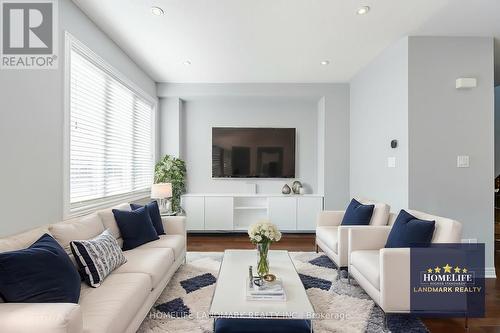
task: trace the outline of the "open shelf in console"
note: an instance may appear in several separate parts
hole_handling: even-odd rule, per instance
[[[251,196],[247,197],[243,196],[237,196],[239,197],[234,197],[234,209],[236,210],[259,209],[267,209],[268,207],[268,201],[267,197],[261,197]]]
[[[235,205],[234,210],[267,210],[267,207],[259,206],[236,206]]]
[[[251,224],[256,223],[261,220],[268,218],[268,198],[266,197],[248,196],[250,197],[239,196],[234,198],[233,215],[233,230],[238,231],[246,231]]]

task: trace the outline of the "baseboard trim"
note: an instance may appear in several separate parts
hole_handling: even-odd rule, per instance
[[[496,274],[495,267],[486,267],[485,270],[485,278],[491,278],[496,279]]]

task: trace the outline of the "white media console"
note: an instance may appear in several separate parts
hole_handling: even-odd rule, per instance
[[[240,194],[187,194],[182,196],[181,205],[186,213],[188,231],[212,232],[223,231],[232,231],[236,232],[247,231],[248,226],[262,219],[268,219],[279,227],[280,231],[297,231],[314,232],[316,225],[317,213],[323,210],[323,195],[308,194],[304,195]]]

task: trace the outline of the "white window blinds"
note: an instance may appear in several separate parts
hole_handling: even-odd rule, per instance
[[[153,181],[153,116],[154,106],[100,65],[99,61],[94,61],[87,55],[72,47],[70,53],[70,105],[69,190],[70,212],[87,209],[91,206],[102,205],[144,192],[150,187]]]

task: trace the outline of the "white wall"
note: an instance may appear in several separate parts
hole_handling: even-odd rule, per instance
[[[388,203],[394,213],[408,206],[408,39],[404,38],[387,49],[366,67],[351,81],[350,102],[350,192],[352,197],[359,196]],[[396,168],[387,168],[387,157],[396,157]],[[398,140],[398,146],[395,150],[389,146],[392,139]]]
[[[500,85],[495,88],[495,124],[494,132],[495,130],[495,144],[494,142],[495,150],[495,171],[494,176],[496,177],[500,175]]]
[[[0,202],[6,207],[0,220],[0,237],[40,225],[55,222],[62,218],[63,206],[63,180],[62,176],[63,166],[63,96],[64,38],[64,30],[67,30],[97,53],[150,95],[155,96],[155,83],[120,49],[81,12],[70,0],[59,0],[59,70],[0,70],[0,142],[2,142],[2,156],[0,162]]]
[[[387,49],[375,60],[358,74],[351,83],[351,194],[368,196],[391,204],[393,212],[406,207],[456,219],[463,224],[463,238],[476,240],[486,244],[486,267],[493,267],[493,191],[494,167],[493,38],[475,37],[407,37]],[[469,90],[455,90],[455,80],[460,77],[477,77],[479,87]],[[470,155],[470,168],[456,168],[457,155]],[[388,156],[397,156],[396,168],[390,169],[386,166]],[[388,147],[392,138],[398,139],[400,145],[395,151]]]
[[[188,192],[245,192],[245,183],[257,183],[259,193],[279,193],[286,180],[261,180],[247,179],[215,180],[211,178],[211,164],[210,127],[215,126],[235,126],[294,127],[298,129],[297,140],[297,178],[307,185],[309,192],[325,194],[325,208],[330,209],[344,209],[349,199],[349,86],[345,84],[174,84],[160,83],[158,87],[162,124],[162,132],[171,131],[176,133],[166,134],[161,137],[181,137],[178,145],[162,141],[161,154],[175,154],[180,151],[180,157],[186,159],[188,170]],[[178,134],[170,123],[176,123],[180,118],[183,125]],[[182,101],[181,115],[178,115],[178,101]]]
[[[494,209],[493,195],[494,181],[494,122],[493,39],[484,37],[410,37],[409,50],[409,176],[410,182],[409,203],[411,208],[456,219],[463,223],[463,238],[474,238],[486,244],[486,267],[493,267]],[[478,81],[477,88],[466,90],[455,90],[455,80],[459,77],[475,77]],[[456,168],[457,155],[470,155],[470,168]]]
[[[183,108],[183,101],[178,98],[164,98],[159,100],[160,139],[160,155],[171,155],[179,157],[183,148],[181,135]]]
[[[212,152],[211,131],[212,127],[275,127],[296,128],[296,178],[300,180],[310,193],[317,193],[317,136],[317,101],[310,99],[299,99],[255,97],[234,97],[230,98],[203,98],[184,101],[183,129],[184,145],[183,156],[186,162],[188,175],[187,188],[190,193],[238,193],[245,192],[245,183],[256,183],[260,193],[280,193],[283,185],[292,181],[285,179],[273,180],[264,180],[212,179]]]

